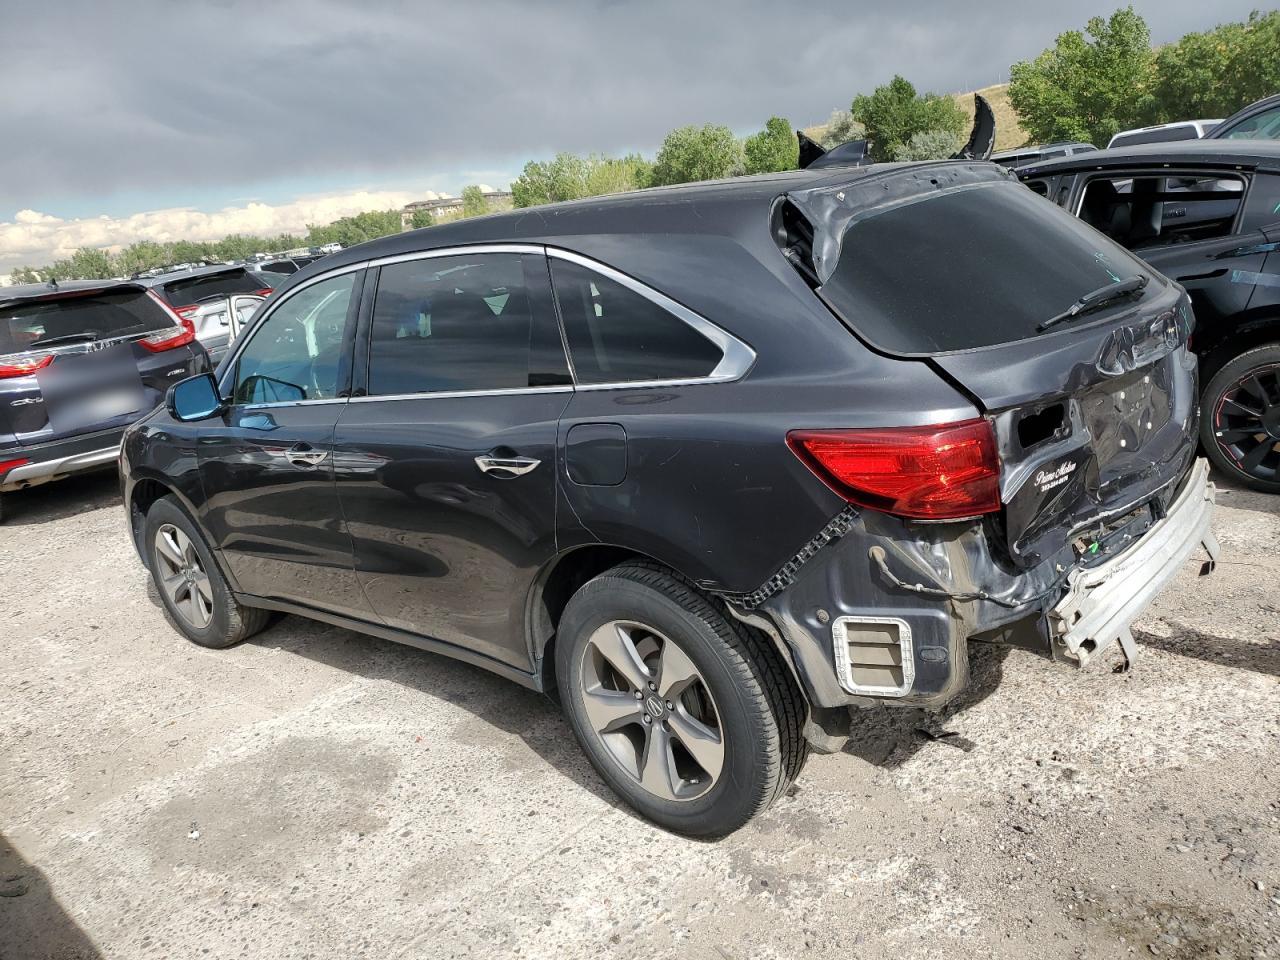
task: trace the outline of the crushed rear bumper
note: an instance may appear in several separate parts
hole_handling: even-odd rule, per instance
[[[1129,627],[1197,549],[1203,547],[1208,557],[1203,573],[1211,571],[1220,550],[1210,528],[1216,488],[1209,480],[1207,460],[1198,459],[1182,489],[1161,520],[1157,521],[1132,548],[1094,567],[1075,568],[1067,576],[1067,593],[1048,613],[1054,658],[1082,667],[1118,642],[1130,663],[1136,658],[1136,649]]]

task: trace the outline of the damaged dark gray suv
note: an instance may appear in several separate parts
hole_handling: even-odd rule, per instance
[[[1079,666],[1116,644],[1132,657],[1129,624],[1193,552],[1217,553],[1209,528],[1213,490],[1196,452],[1196,375],[1186,294],[1125,251],[988,163],[950,162],[814,170],[641,192],[480,218],[385,238],[334,255],[292,276],[259,313],[215,375],[191,378],[171,390],[166,405],[128,431],[122,454],[126,506],[135,542],[174,624],[196,644],[225,648],[261,630],[269,610],[292,612],[465,660],[557,697],[592,764],[627,803],[664,826],[696,836],[724,835],[769,806],[799,773],[809,749],[836,749],[862,707],[879,703],[939,706],[965,687],[970,641],[1017,642]]]

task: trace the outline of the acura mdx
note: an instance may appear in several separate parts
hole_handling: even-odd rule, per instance
[[[263,628],[269,611],[291,612],[461,659],[558,698],[588,758],[622,799],[663,826],[693,835],[722,836],[764,809],[795,780],[810,749],[838,749],[863,706],[940,706],[965,687],[970,642],[1016,642],[1077,666],[1113,650],[1133,656],[1129,624],[1194,552],[1217,553],[1209,527],[1213,489],[1195,452],[1198,407],[1186,293],[1095,230],[1026,190],[1008,171],[987,162],[946,162],[811,170],[675,187],[516,211],[387,237],[337,253],[290,277],[258,313],[217,372],[178,384],[163,407],[129,430],[122,457],[126,509],[135,543],[174,625],[194,643],[225,648]]]

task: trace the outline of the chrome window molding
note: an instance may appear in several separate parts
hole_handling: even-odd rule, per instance
[[[377,401],[393,401],[419,399],[440,399],[497,396],[506,396],[559,393],[570,393],[575,390],[575,386],[566,384],[535,387],[513,388],[504,388],[470,391],[428,391],[400,394],[385,394],[354,396],[339,402],[362,403]]]
[[[574,384],[551,386],[468,391],[427,391],[404,394],[373,395],[239,405],[243,410],[314,404],[402,400],[420,398],[453,398],[672,387],[728,382],[741,379],[755,363],[756,353],[752,348],[722,328],[657,290],[607,265],[576,252],[536,243],[492,243],[446,247],[381,257],[337,268],[310,279],[288,291],[287,295],[255,320],[250,329],[244,331],[227,363],[225,378],[230,378],[241,352],[263,324],[296,293],[313,285],[354,271],[415,261],[477,254],[534,254],[564,260],[596,272],[636,293],[670,313],[716,345],[721,352],[721,360],[710,373],[698,377],[627,381],[590,384],[579,383],[561,322],[557,323]]]

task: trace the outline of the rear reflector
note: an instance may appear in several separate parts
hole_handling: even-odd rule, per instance
[[[961,519],[1000,510],[999,477],[1000,467],[993,430],[986,420],[978,419],[945,425],[901,428],[793,431],[787,435],[789,447],[826,484],[851,503],[901,517],[928,520]]]
[[[30,463],[29,458],[17,458],[19,459],[0,460],[0,478],[3,478],[8,472],[14,468]]]
[[[6,379],[30,375],[47,366],[53,361],[53,354],[30,355],[26,354],[13,354],[0,357],[0,379]]]

